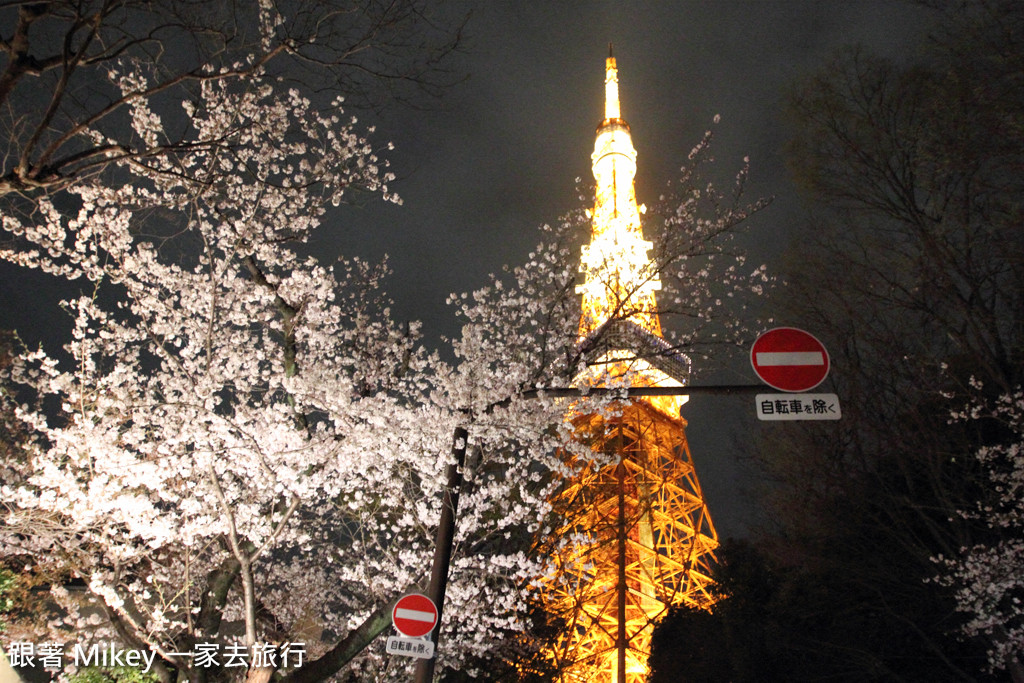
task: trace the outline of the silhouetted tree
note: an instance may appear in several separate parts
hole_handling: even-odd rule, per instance
[[[803,617],[816,617],[818,627],[802,645],[813,659],[829,663],[832,680],[973,680],[980,676],[991,642],[955,640],[963,621],[950,589],[935,582],[938,556],[957,556],[961,549],[1000,532],[957,513],[992,498],[994,492],[973,454],[978,447],[998,442],[1003,434],[985,419],[952,422],[951,416],[970,402],[1014,392],[1024,375],[1024,238],[1020,229],[1024,183],[1018,171],[1024,163],[1024,11],[1013,2],[950,3],[942,26],[917,64],[900,65],[850,49],[793,96],[796,133],[790,160],[812,206],[813,220],[792,259],[789,318],[816,331],[833,354],[833,387],[843,402],[843,421],[825,426],[778,427],[764,453],[766,472],[775,480],[773,510],[778,523],[764,549],[792,583],[804,581]],[[1020,660],[997,662],[1021,681]]]
[[[748,542],[729,539],[719,550],[719,563],[714,571],[719,600],[711,612],[682,608],[675,609],[656,627],[652,642],[651,666],[652,670],[651,683],[701,682],[706,683],[767,683],[794,679],[778,670],[784,660],[779,649],[787,632],[780,629],[778,614],[772,611],[777,604],[779,581],[756,548]]]

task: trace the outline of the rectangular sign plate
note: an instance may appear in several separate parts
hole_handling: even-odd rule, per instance
[[[757,394],[755,398],[756,411],[758,419],[764,421],[827,420],[841,420],[841,410],[837,394],[799,393],[775,393],[773,394]]]
[[[387,640],[387,654],[398,655],[417,658],[428,659],[432,658],[434,654],[434,644],[430,639],[411,638],[400,636],[390,636]]]

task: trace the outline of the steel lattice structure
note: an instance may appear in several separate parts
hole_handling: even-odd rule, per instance
[[[712,604],[710,568],[718,542],[694,467],[679,410],[686,396],[630,400],[605,415],[575,415],[572,419],[581,448],[565,459],[570,475],[551,505],[560,524],[546,546],[555,569],[542,584],[541,599],[545,610],[563,627],[550,652],[562,682],[640,683],[646,679],[653,626],[672,606],[685,605],[707,608]],[[685,386],[689,361],[671,353],[662,337],[653,293],[661,286],[646,257],[651,243],[644,241],[633,186],[637,160],[628,125],[619,115],[616,60],[610,56],[606,65],[606,115],[598,129],[593,159],[596,193],[591,242],[584,250],[581,269],[585,274],[580,331],[581,341],[600,341],[590,359],[606,377],[630,373],[634,385]]]
[[[591,446],[594,459],[574,457],[568,462],[576,474],[553,502],[555,513],[565,522],[553,537],[568,541],[551,550],[557,568],[556,579],[546,584],[544,599],[546,610],[566,625],[551,653],[565,681],[592,681],[596,683],[618,683],[619,659],[623,657],[627,683],[645,680],[653,626],[672,605],[710,606],[710,565],[718,541],[701,491],[685,435],[685,421],[669,417],[640,399],[619,406],[620,414],[610,419],[586,415],[575,419],[578,438]]]

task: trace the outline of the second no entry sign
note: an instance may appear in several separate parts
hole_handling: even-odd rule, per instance
[[[438,615],[437,608],[429,598],[420,594],[411,594],[403,597],[397,602],[393,610],[393,625],[402,635],[413,638],[424,636],[431,632],[436,624]]]

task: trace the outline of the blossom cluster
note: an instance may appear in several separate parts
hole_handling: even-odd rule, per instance
[[[938,580],[954,589],[957,609],[967,617],[960,631],[966,638],[983,637],[989,645],[989,665],[992,671],[1002,670],[1024,657],[1024,390],[1001,394],[993,404],[979,399],[955,419],[991,420],[1000,426],[1003,435],[998,442],[978,448],[973,455],[987,476],[992,496],[973,509],[961,510],[962,517],[984,524],[988,540],[962,548],[958,556],[935,558],[944,569]]]

